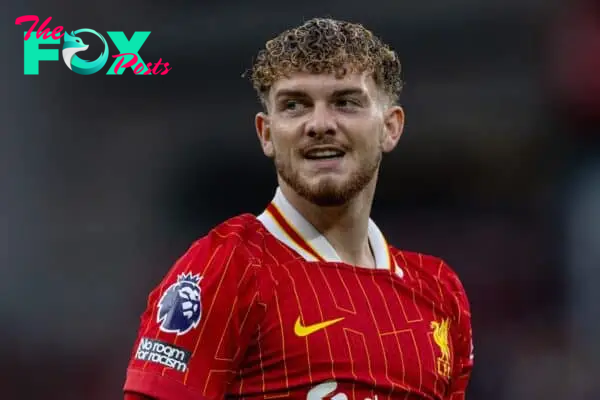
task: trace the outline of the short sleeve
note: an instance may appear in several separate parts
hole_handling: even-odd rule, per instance
[[[175,400],[213,398],[222,398],[235,374],[241,358],[254,337],[258,325],[264,314],[257,278],[258,265],[252,258],[240,239],[224,238],[215,234],[210,234],[192,245],[170,270],[159,285],[150,295],[141,322],[128,367],[124,392],[134,392],[162,400]]]

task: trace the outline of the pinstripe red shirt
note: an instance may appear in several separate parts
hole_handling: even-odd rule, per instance
[[[124,389],[160,399],[172,400],[238,397],[262,399],[279,398],[310,399],[464,399],[473,361],[469,305],[463,288],[457,276],[445,262],[435,257],[398,250],[388,245],[375,223],[369,221],[369,240],[377,266],[373,269],[351,266],[340,261],[331,245],[294,210],[279,192],[261,216],[246,214],[225,221],[192,245],[149,296],[128,370]]]

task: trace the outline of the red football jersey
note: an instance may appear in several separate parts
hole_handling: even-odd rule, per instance
[[[441,260],[431,256],[397,250],[389,246],[373,221],[369,221],[368,237],[376,263],[375,269],[351,266],[342,262],[331,245],[289,203],[278,190],[272,202],[261,216],[246,214],[230,219],[193,244],[150,295],[130,362],[124,389],[163,400],[206,399],[230,397],[316,399],[440,399],[463,400],[473,363],[469,305],[463,288],[455,273]]]

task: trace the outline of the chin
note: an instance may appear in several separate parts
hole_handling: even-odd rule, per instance
[[[303,165],[293,167],[286,163],[276,157],[275,164],[279,177],[295,192],[301,197],[316,205],[325,207],[340,206],[345,205],[356,197],[366,188],[376,175],[378,163],[366,163],[360,167],[350,168],[348,164],[343,168],[338,168],[334,170],[329,170],[321,169],[316,171],[312,168],[301,168],[305,166]]]
[[[331,177],[327,176],[314,179],[310,181],[299,182],[294,188],[298,194],[310,202],[319,206],[341,206],[347,203],[355,197],[363,188],[356,185],[348,178],[336,177]]]

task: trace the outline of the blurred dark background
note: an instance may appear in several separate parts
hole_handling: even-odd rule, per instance
[[[241,77],[264,42],[284,29],[318,15],[364,23],[398,52],[404,67],[405,90],[400,100],[407,112],[407,127],[398,149],[385,158],[372,217],[396,247],[442,256],[460,275],[472,303],[476,364],[468,394],[468,400],[567,399],[600,399],[600,343],[600,76],[600,2],[592,0],[455,0],[389,1],[325,0],[296,3],[110,0],[99,2],[25,0],[3,3],[1,136],[0,141],[0,269],[0,391],[3,399],[119,399],[132,344],[148,293],[192,241],[223,220],[243,212],[260,213],[274,193],[275,177],[269,161],[262,156],[253,128],[253,117],[259,106],[250,84]],[[134,76],[130,69],[121,76],[106,76],[107,67],[88,77],[71,72],[62,61],[40,63],[39,76],[23,75],[23,32],[31,26],[16,27],[13,20],[28,13],[53,18],[48,27],[63,26],[70,31],[88,27],[97,31],[153,32],[139,52],[145,62],[168,61],[173,69],[165,76]],[[85,56],[96,58],[93,45]]]

